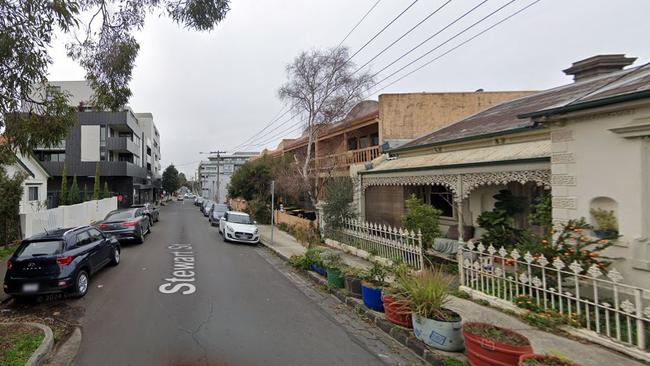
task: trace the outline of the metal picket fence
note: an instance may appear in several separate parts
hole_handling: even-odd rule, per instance
[[[596,332],[598,336],[613,340],[626,346],[648,351],[646,336],[650,329],[650,290],[628,285],[622,283],[623,277],[615,268],[605,272],[595,264],[585,269],[578,262],[566,263],[558,258],[547,258],[542,255],[534,256],[527,252],[523,256],[515,249],[508,251],[502,247],[498,250],[491,245],[486,247],[482,244],[466,243],[459,252],[459,271],[461,284],[474,290],[514,303],[518,297],[525,295],[534,304],[543,310],[553,310],[573,320],[572,325]]]
[[[330,238],[365,251],[371,254],[393,260],[401,260],[410,266],[419,269],[424,268],[424,256],[422,238],[422,234],[400,228],[393,227],[360,221],[352,219],[345,219],[339,229],[327,230],[327,234]]]

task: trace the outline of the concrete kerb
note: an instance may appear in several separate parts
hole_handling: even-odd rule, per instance
[[[462,361],[466,361],[466,357],[463,354],[439,351],[428,348],[423,342],[415,337],[410,329],[405,328],[392,323],[386,320],[383,314],[369,309],[363,304],[362,300],[347,295],[346,290],[328,287],[327,280],[319,275],[309,271],[298,269],[296,270],[304,276],[320,287],[325,288],[340,301],[360,316],[364,317],[374,324],[396,341],[409,349],[428,363],[437,366],[444,366],[448,358],[455,358]],[[267,245],[260,241],[261,244],[268,248],[281,259],[288,261],[287,257],[271,246]]]
[[[69,366],[73,365],[76,356],[80,348],[82,337],[82,332],[80,327],[76,327],[71,334],[65,341],[61,342],[57,348],[48,359],[45,365],[50,366]]]
[[[2,324],[11,325],[25,325],[40,329],[44,334],[44,338],[39,347],[35,350],[27,361],[25,366],[37,366],[42,365],[43,362],[48,353],[53,349],[54,341],[54,337],[51,328],[43,324],[37,323],[27,322],[23,323],[7,322],[8,323],[3,322]]]

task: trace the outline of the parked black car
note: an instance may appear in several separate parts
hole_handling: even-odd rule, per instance
[[[89,278],[107,264],[117,265],[120,261],[120,244],[116,239],[103,233],[90,225],[72,229],[59,229],[35,235],[22,241],[7,263],[7,270],[4,280],[4,290],[7,294],[17,296],[25,296],[64,292],[69,292],[78,297],[84,296],[89,288]]]
[[[145,204],[140,204],[132,205],[131,208],[143,208],[145,212],[146,215],[150,218],[151,224],[152,225],[156,222],[160,221],[159,220],[159,211],[157,207],[152,203],[143,203]]]
[[[109,212],[104,220],[96,224],[97,228],[98,228],[105,233],[115,236],[118,240],[133,239],[140,243],[144,243],[144,236],[151,232],[151,228],[150,221],[143,208],[131,208],[127,209],[122,209]]]
[[[219,220],[224,216],[225,212],[229,211],[229,209],[228,205],[224,204],[214,204],[211,209],[209,213],[208,219],[211,225],[215,226],[219,224]]]

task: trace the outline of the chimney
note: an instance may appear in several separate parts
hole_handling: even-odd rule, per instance
[[[626,66],[631,65],[637,59],[633,57],[627,57],[623,54],[608,54],[606,55],[597,55],[580,61],[574,62],[570,68],[563,70],[564,73],[568,75],[573,75],[575,82],[581,81],[598,76],[622,70]]]

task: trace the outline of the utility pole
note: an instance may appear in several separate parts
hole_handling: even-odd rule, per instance
[[[271,181],[271,201],[272,199],[271,206],[271,246],[274,246],[274,226],[275,222],[274,207],[274,191],[275,181]]]
[[[221,203],[219,202],[220,196],[220,172],[221,158],[221,154],[226,153],[226,151],[216,150],[218,151],[211,151],[206,153],[202,152],[199,153],[202,154],[216,154],[217,158],[217,179],[216,183],[217,187],[216,190],[216,194],[213,194],[212,197],[217,203]]]

